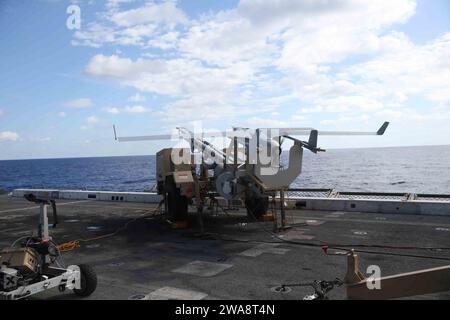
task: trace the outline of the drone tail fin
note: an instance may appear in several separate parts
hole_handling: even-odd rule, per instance
[[[376,134],[379,135],[383,135],[385,132],[389,124],[389,122],[384,122],[382,126],[379,129]]]
[[[318,131],[316,130],[311,130],[308,142],[309,143],[307,144],[313,148],[317,148],[318,138]]]

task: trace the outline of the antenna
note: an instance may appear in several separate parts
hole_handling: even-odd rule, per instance
[[[116,129],[115,125],[113,125],[114,136],[116,141],[119,140],[117,138]]]

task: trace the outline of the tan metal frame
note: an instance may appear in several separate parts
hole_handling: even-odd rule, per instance
[[[371,279],[365,278],[359,269],[359,257],[353,250],[347,254],[347,273],[344,281],[347,287],[347,299],[376,300],[400,298],[434,293],[450,291],[450,265],[404,273],[378,278]],[[379,281],[380,288],[369,289],[368,282]]]

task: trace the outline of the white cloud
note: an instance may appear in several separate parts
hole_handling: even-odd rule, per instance
[[[256,127],[284,127],[289,126],[289,122],[285,121],[267,118],[257,117],[250,117],[246,122],[249,126]]]
[[[90,75],[109,77],[129,81],[136,81],[136,87],[138,87],[140,81],[146,81],[146,77],[149,77],[153,74],[163,74],[167,72],[167,66],[170,62],[160,59],[152,59],[154,60],[140,58],[133,61],[132,59],[122,57],[115,55],[108,56],[106,55],[98,54],[93,57],[85,69],[86,73]],[[130,82],[131,85],[134,82]]]
[[[35,137],[37,138],[33,138],[32,141],[37,142],[47,142],[51,141],[51,138],[49,137]]]
[[[253,70],[243,63],[239,68],[231,67],[206,67],[200,61],[185,59],[172,59],[168,60],[154,59],[139,59],[133,60],[116,56],[95,55],[85,69],[87,74],[106,77],[115,79],[124,85],[133,87],[139,90],[177,98],[174,102],[167,104],[164,111],[160,115],[163,120],[173,122],[200,119],[217,119],[234,117],[238,116],[237,109],[242,114],[249,112],[258,112],[249,101],[244,92],[239,92],[254,77]]]
[[[134,106],[126,106],[123,108],[114,107],[106,108],[102,109],[105,111],[112,114],[118,114],[122,112],[131,113],[144,113],[152,111],[150,109],[140,105],[136,105]]]
[[[83,45],[98,48],[105,44],[121,45],[150,46],[166,49],[172,47],[171,43],[177,36],[177,32],[171,32],[176,26],[183,25],[189,22],[187,17],[182,10],[178,9],[175,2],[170,1],[159,3],[148,2],[144,6],[124,11],[120,11],[120,3],[132,1],[113,1],[106,4],[107,11],[100,15],[102,18],[98,21],[91,22],[87,24],[86,28],[76,31],[72,43],[75,45]]]
[[[316,99],[316,101],[319,105],[315,107],[317,111],[318,110],[324,110],[328,112],[334,112],[339,113],[356,110],[365,112],[368,111],[374,111],[379,110],[383,108],[383,104],[379,101],[364,96],[356,95],[350,96],[340,96],[328,99]]]
[[[416,5],[414,1],[408,0],[378,0],[376,5],[370,5],[374,2],[357,0],[327,0],[323,1],[305,0],[280,0],[276,1],[254,0],[240,0],[238,7],[240,14],[248,18],[255,23],[260,23],[272,25],[307,25],[311,23],[319,23],[323,21],[315,21],[320,18],[333,19],[337,22],[352,20],[357,20],[370,27],[377,28],[399,22],[404,22],[414,13]]]
[[[323,111],[323,107],[319,105],[311,107],[304,107],[300,109],[300,113],[316,113],[321,112]]]
[[[107,7],[115,9],[121,5],[123,3],[129,3],[134,1],[136,0],[107,0]]]
[[[17,141],[19,139],[19,135],[17,133],[9,131],[2,131],[4,132],[0,132],[0,142],[7,141]]]
[[[272,1],[256,0],[241,0],[236,8],[207,14],[189,21],[174,2],[162,4],[148,4],[136,9],[121,11],[118,3],[99,20],[92,23],[84,34],[75,35],[75,40],[87,45],[136,45],[146,49],[150,46],[158,48],[163,53],[143,51],[142,56],[130,58],[120,53],[110,55],[98,54],[92,57],[85,70],[88,75],[113,79],[125,86],[167,97],[169,102],[156,114],[165,122],[179,122],[195,119],[229,121],[249,117],[249,123],[280,123],[270,117],[270,113],[287,104],[298,106],[292,120],[304,120],[306,115],[325,119],[323,124],[333,125],[350,121],[369,121],[367,117],[398,117],[405,113],[416,120],[429,118],[427,110],[411,112],[406,106],[417,96],[430,104],[430,109],[439,107],[443,110],[431,112],[434,116],[448,114],[450,106],[450,57],[450,33],[422,45],[414,44],[404,33],[392,31],[391,26],[408,21],[415,13],[417,3],[412,0],[378,0],[375,6],[370,0],[339,0],[335,1],[285,0]],[[170,12],[174,14],[157,17],[160,12]]]
[[[176,125],[188,121],[195,121],[199,120],[208,121],[219,121],[223,122],[234,118],[234,117],[239,111],[234,105],[223,102],[221,98],[217,97],[218,99],[214,100],[207,96],[201,95],[178,100],[165,106],[159,113],[160,118],[165,122],[172,123]],[[241,109],[243,115],[245,110]]]
[[[64,112],[60,112],[59,111],[58,116],[62,118],[66,117],[67,114]]]
[[[297,124],[299,121],[303,121],[307,119],[306,116],[305,116],[301,114],[297,113],[297,114],[292,115],[291,120],[292,120],[294,124],[293,127],[297,127],[298,126]]]
[[[134,113],[143,113],[148,112],[151,110],[142,106],[126,106],[123,110],[125,111],[123,112]]]
[[[427,96],[430,100],[446,104],[450,104],[450,90],[447,86],[447,88],[437,88],[428,94]]]
[[[109,108],[105,108],[104,110],[109,113],[114,114],[119,114],[120,112],[119,108],[115,107],[111,107]]]
[[[146,97],[138,93],[137,93],[134,95],[129,97],[128,100],[134,102],[142,102],[146,101]]]
[[[405,102],[408,95],[420,94],[431,101],[439,103],[446,103],[450,102],[449,88],[450,84],[450,33],[447,33],[442,36],[421,46],[415,45],[409,42],[404,43],[393,51],[387,52],[378,57],[366,62],[354,65],[348,69],[348,76],[352,77],[355,81],[359,81],[363,83],[366,91],[371,91],[378,92],[383,97],[392,96]]]
[[[116,39],[115,33],[113,28],[96,23],[92,23],[87,25],[87,30],[84,29],[80,31],[75,31],[74,35],[75,39],[71,40],[73,45],[83,45],[92,47],[97,48],[101,47],[105,43],[116,43],[121,40]]]
[[[172,31],[158,36],[153,39],[151,39],[147,42],[147,46],[152,47],[158,48],[166,50],[168,49],[175,48],[177,45],[179,38],[180,33],[178,32]]]
[[[362,114],[364,115],[356,116],[340,116],[336,119],[327,119],[320,121],[321,124],[326,125],[336,125],[352,123],[357,123],[355,124],[363,123],[368,124],[370,119],[370,116],[366,114]]]
[[[64,103],[63,104],[64,107],[71,108],[81,109],[86,108],[92,107],[93,105],[92,101],[88,98],[78,98],[80,99],[76,99],[68,101]]]
[[[86,118],[86,122],[90,124],[96,124],[100,121],[99,120],[98,118],[94,116],[89,116],[91,117]]]
[[[345,80],[354,84],[350,89],[341,91],[342,96],[325,99],[318,96],[330,95],[325,91],[317,90],[314,100],[317,104],[323,106],[328,111],[347,111],[346,118],[352,113],[353,115],[370,111],[374,116],[397,120],[411,126],[416,122],[433,121],[438,122],[448,118],[450,111],[450,97],[449,93],[450,79],[450,32],[422,45],[416,45],[404,39],[404,35],[396,35],[389,40],[392,45],[384,45],[385,50],[377,56],[367,61],[349,66],[340,74],[327,77],[331,82]],[[423,101],[423,107],[414,110],[414,101],[418,98]],[[353,96],[345,96],[346,92],[351,92]],[[338,117],[337,121],[343,122]]]
[[[115,12],[108,18],[113,22],[119,26],[128,27],[132,26],[152,23],[159,24],[166,24],[168,25],[182,23],[186,23],[188,20],[184,12],[177,8],[175,2],[169,2],[157,3],[148,2],[145,6],[135,9],[131,9],[131,10]]]

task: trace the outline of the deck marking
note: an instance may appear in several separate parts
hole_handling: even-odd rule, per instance
[[[214,276],[233,266],[232,264],[216,263],[205,261],[201,261],[197,260],[187,264],[182,267],[172,270],[172,272],[187,274],[199,276],[204,277],[209,277]]]
[[[111,262],[113,263],[109,263],[108,266],[111,267],[119,267],[125,264],[124,262]]]
[[[270,289],[271,292],[277,293],[286,294],[292,291],[293,290],[289,287],[285,286],[286,287],[279,286],[275,286]]]
[[[306,220],[306,224],[309,226],[317,226],[322,224],[326,222],[324,221],[323,221],[312,219],[308,219],[310,220]]]
[[[98,244],[89,244],[91,245],[86,245],[86,248],[93,249],[94,248],[98,248],[102,245]]]
[[[22,230],[23,232],[24,227],[22,226],[23,227],[18,227],[7,229],[2,230],[2,233],[8,233],[13,232],[20,231]]]
[[[371,220],[370,218],[366,219],[350,218],[327,218],[326,221],[347,222],[373,223],[384,224],[400,225],[405,226],[417,226],[421,227],[425,226],[436,227],[442,226],[449,227],[450,229],[450,224],[443,224],[438,222],[432,223],[434,222],[411,222],[403,220],[396,221],[394,220]],[[302,218],[307,219],[315,219],[315,217],[311,217],[305,216]],[[392,216],[401,216],[401,214],[392,214]]]
[[[19,237],[28,235],[32,235],[33,233],[33,231],[27,230],[25,231],[19,231],[14,233],[14,235]]]
[[[346,214],[343,212],[336,211],[338,212],[333,212],[324,216],[324,217],[329,218],[339,218],[344,215]]]
[[[143,300],[201,300],[208,296],[206,293],[189,290],[176,288],[167,286],[158,289],[148,294]]]
[[[300,218],[296,217],[294,217],[292,221],[292,224],[297,225],[315,226],[318,226],[326,222],[326,221],[308,217],[309,218],[304,217]],[[337,220],[340,217],[334,216],[330,218],[333,218]]]
[[[89,231],[98,231],[103,229],[103,227],[101,226],[89,226],[85,228]]]
[[[291,230],[285,234],[278,236],[286,240],[311,240],[315,238],[315,236],[303,234],[308,230]]]
[[[242,256],[252,257],[256,257],[264,253],[278,254],[281,255],[286,253],[291,249],[276,248],[281,244],[261,244],[246,250],[238,254]]]
[[[127,299],[130,300],[147,300],[146,297],[147,299],[147,295],[143,294],[135,294],[131,296]]]

